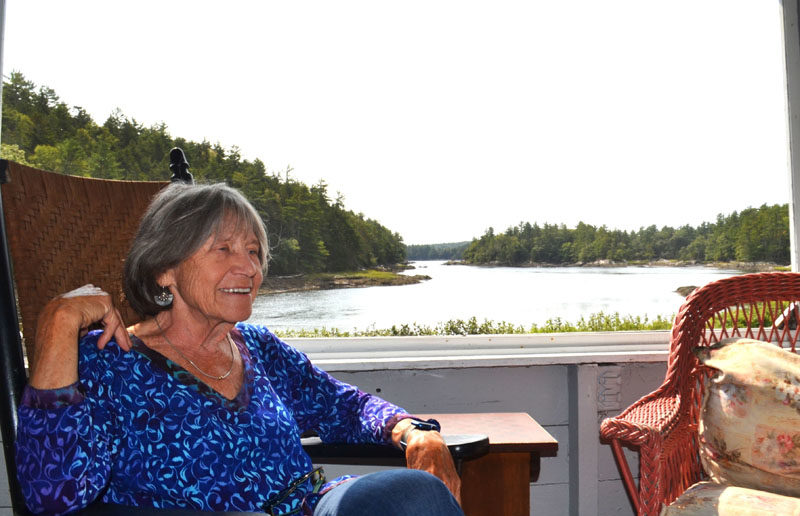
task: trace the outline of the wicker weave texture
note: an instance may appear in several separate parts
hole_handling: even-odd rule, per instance
[[[127,323],[136,322],[137,316],[123,300],[121,279],[123,263],[140,218],[155,193],[169,183],[154,182],[113,181],[55,174],[9,162],[10,182],[1,186],[5,220],[26,350],[31,358],[34,343],[36,322],[40,310],[52,297],[91,282],[111,294]]]
[[[800,328],[800,273],[761,273],[736,276],[714,282],[692,293],[681,308],[673,324],[667,373],[663,384],[655,391],[639,400],[616,417],[604,420],[601,425],[601,438],[619,445],[639,449],[640,475],[638,489],[632,479],[629,466],[619,446],[613,446],[615,458],[623,475],[624,483],[638,515],[657,515],[663,505],[672,502],[689,486],[702,478],[697,435],[698,420],[703,391],[703,377],[709,372],[699,366],[692,349],[697,346],[707,346],[729,337],[746,337],[773,342],[795,352]],[[772,323],[780,320],[786,321],[780,325]]]

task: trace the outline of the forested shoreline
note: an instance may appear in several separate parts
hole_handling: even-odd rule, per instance
[[[763,262],[785,265],[790,263],[789,222],[788,204],[778,205],[764,205],[725,215],[719,214],[715,223],[704,223],[697,227],[686,225],[676,229],[668,226],[659,229],[654,224],[635,231],[615,230],[579,222],[575,228],[569,228],[562,224],[543,224],[525,222],[498,234],[491,227],[480,237],[467,242],[407,246],[408,260],[458,260],[468,264],[521,266],[572,265],[594,264],[600,262],[616,264],[670,262],[699,263],[756,263]]]
[[[12,72],[3,83],[2,129],[0,157],[57,173],[112,179],[165,181],[169,179],[168,154],[172,147],[180,147],[185,151],[195,179],[202,182],[224,182],[239,189],[253,204],[267,225],[271,248],[270,275],[345,271],[404,262],[406,258],[402,237],[374,220],[346,209],[341,195],[331,200],[324,180],[310,187],[292,178],[290,168],[277,172],[268,170],[260,158],[250,161],[242,158],[237,147],[225,149],[219,143],[197,142],[171,136],[165,123],[146,127],[116,109],[101,126],[83,108],[63,103],[54,90],[45,86],[38,87],[18,72]]]
[[[463,253],[470,244],[467,240],[466,242],[417,245],[411,244],[406,246],[408,259],[417,261],[422,260],[461,260]]]
[[[719,214],[715,223],[704,223],[697,227],[686,225],[676,229],[666,226],[659,229],[654,225],[634,231],[611,230],[604,226],[598,227],[580,222],[573,230],[563,225],[522,223],[501,233],[495,233],[491,227],[479,238],[473,239],[460,257],[465,263],[474,264],[531,265],[540,264],[582,264],[603,261],[619,263],[669,260],[696,263],[741,262],[766,262],[789,265],[790,256],[788,204],[778,205],[764,205],[725,215]]]

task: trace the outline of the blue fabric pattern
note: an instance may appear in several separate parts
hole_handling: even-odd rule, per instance
[[[134,351],[126,353],[112,341],[102,352],[95,347],[100,332],[92,332],[80,341],[79,383],[61,389],[37,390],[27,386],[20,408],[16,455],[18,475],[28,507],[35,513],[62,514],[87,505],[94,500],[138,506],[193,508],[198,510],[261,511],[265,502],[313,468],[310,459],[302,448],[299,436],[304,430],[315,429],[327,442],[389,443],[391,427],[399,420],[408,416],[403,409],[339,381],[312,365],[304,354],[288,346],[263,327],[239,323],[232,334],[244,361],[244,380],[240,393],[229,401],[180,367],[134,338]],[[312,488],[309,481],[276,509],[284,513],[301,507],[309,515],[319,496],[306,496]],[[338,478],[323,488],[323,492],[342,480]]]

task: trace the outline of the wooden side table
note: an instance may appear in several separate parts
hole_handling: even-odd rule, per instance
[[[530,482],[538,477],[541,455],[552,456],[556,454],[558,447],[557,441],[527,413],[462,413],[458,414],[419,414],[420,418],[435,418],[442,424],[442,434],[484,434],[489,436],[490,452],[481,458],[464,462],[461,470],[462,488],[462,505],[466,516],[501,515],[508,516],[530,516]]]

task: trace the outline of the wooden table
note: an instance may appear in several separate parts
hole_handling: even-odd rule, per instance
[[[480,458],[464,462],[462,466],[462,505],[466,516],[500,515],[507,516],[530,516],[530,483],[538,477],[541,456],[555,456],[558,446],[557,441],[527,413],[461,413],[457,414],[418,414],[419,417],[436,419],[442,424],[442,434],[484,434],[489,436],[490,450],[488,454]]]

